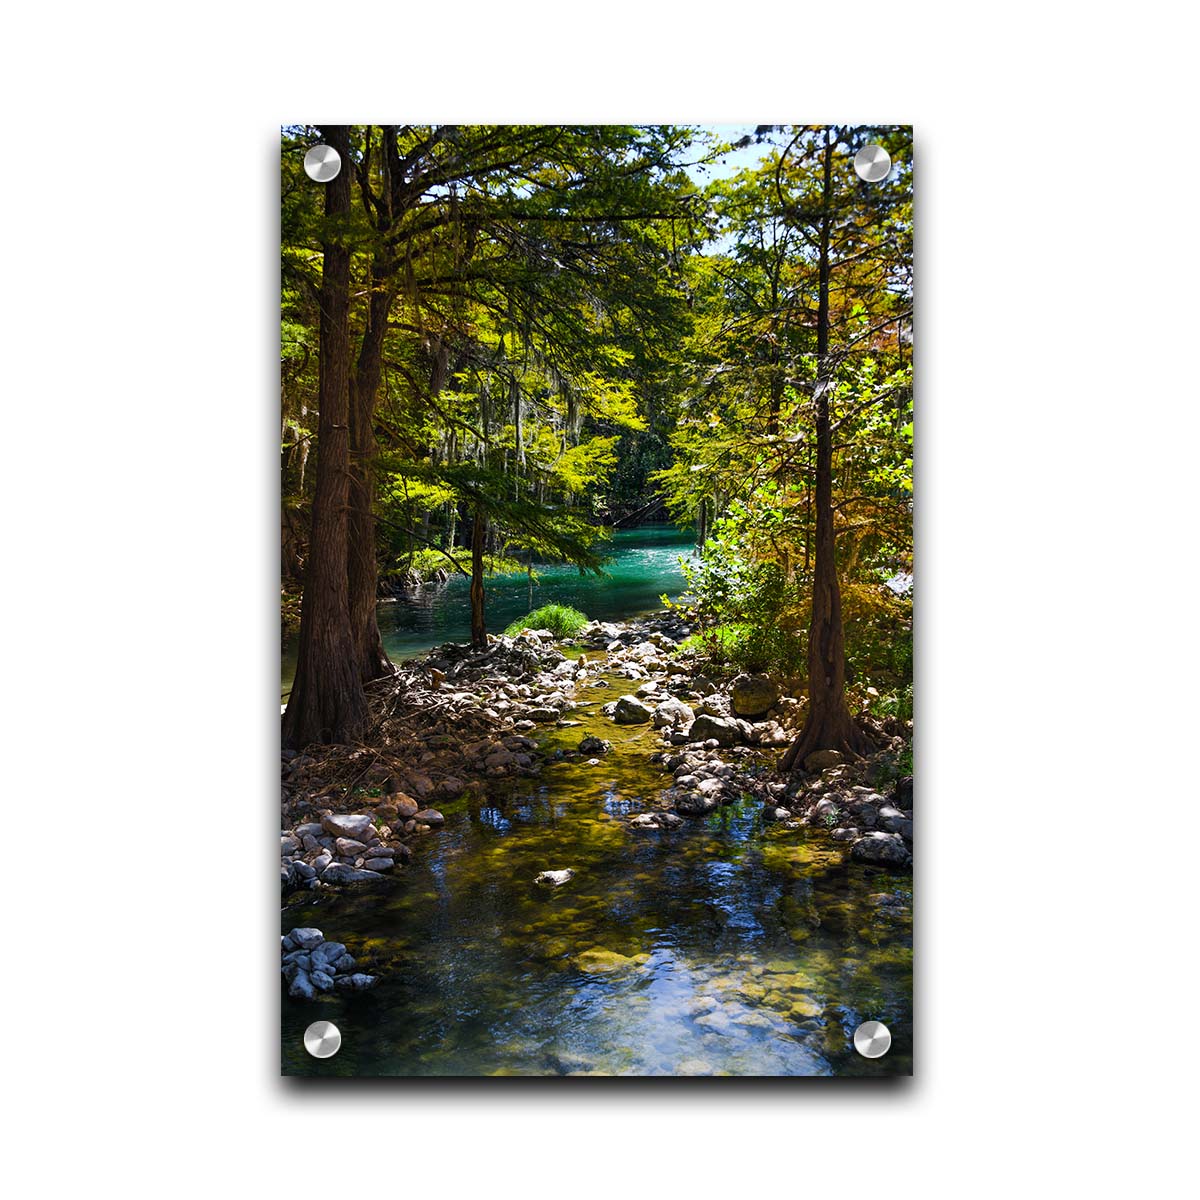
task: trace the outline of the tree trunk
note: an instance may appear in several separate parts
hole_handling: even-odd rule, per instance
[[[484,566],[484,549],[486,529],[486,521],[482,508],[477,505],[474,511],[471,542],[472,562],[470,589],[471,613],[471,643],[474,648],[487,649],[487,637],[485,617]]]
[[[327,234],[323,252],[320,328],[318,443],[311,539],[302,604],[297,671],[282,725],[283,746],[297,748],[316,742],[346,742],[360,737],[368,719],[366,700],[355,659],[349,607],[347,561],[347,537],[350,466],[349,444],[350,370],[349,310],[350,253],[338,234]],[[325,211],[328,217],[343,218],[350,210],[350,150],[348,126],[329,126],[324,131],[325,140],[342,156],[343,170],[326,186]]]
[[[382,354],[391,300],[390,291],[372,265],[366,327],[357,362],[351,394],[350,426],[351,472],[349,485],[348,568],[350,619],[355,641],[355,663],[364,683],[393,670],[382,643],[377,620],[378,568],[374,509],[375,491],[374,461],[377,451],[374,416],[382,370]]]
[[[832,493],[832,440],[829,401],[833,384],[829,348],[829,248],[832,219],[832,165],[833,143],[825,130],[823,208],[820,228],[817,375],[814,391],[816,438],[815,508],[816,512],[815,561],[811,619],[808,649],[808,712],[804,728],[781,762],[781,771],[788,772],[815,750],[833,749],[855,758],[870,751],[872,745],[852,719],[845,705],[845,672],[844,635],[835,554],[835,535]]]

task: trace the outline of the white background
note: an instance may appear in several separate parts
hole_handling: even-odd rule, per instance
[[[397,5],[40,6],[10,12],[3,82],[4,524],[4,1087],[11,1195],[56,1195],[89,1186],[133,1196],[290,1193],[652,1195],[1177,1195],[1185,1191],[1194,1041],[1195,710],[1196,182],[1194,74],[1182,5],[860,3],[811,11],[796,5],[442,5],[419,15]],[[277,1079],[274,869],[277,650],[277,140],[280,121],[444,120],[905,121],[916,125],[918,218],[919,789],[917,1079],[900,1087],[840,1080],[702,1085],[285,1086]]]

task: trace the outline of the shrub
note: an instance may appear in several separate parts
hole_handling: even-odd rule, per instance
[[[588,621],[588,616],[572,607],[555,604],[548,604],[512,622],[504,632],[509,636],[515,636],[525,630],[547,629],[559,640],[570,638],[577,634]]]

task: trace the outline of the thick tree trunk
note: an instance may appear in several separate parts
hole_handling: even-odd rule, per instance
[[[829,350],[829,291],[833,145],[827,131],[824,152],[824,202],[819,242],[817,378],[814,393],[816,440],[815,506],[816,510],[815,562],[808,654],[809,705],[805,726],[783,759],[780,769],[787,772],[816,750],[833,749],[855,758],[870,751],[872,745],[850,716],[845,703],[845,670],[844,635],[835,554],[835,535],[832,490],[832,437],[829,402],[833,384]]]
[[[472,563],[470,590],[471,612],[471,645],[478,649],[487,649],[487,639],[485,613],[484,568],[484,549],[487,523],[482,508],[477,505],[474,512],[471,543]]]
[[[361,736],[367,720],[366,700],[355,659],[349,607],[347,561],[347,538],[350,465],[349,442],[350,360],[349,317],[350,253],[338,235],[330,235],[323,248],[320,332],[318,442],[311,539],[303,594],[297,672],[282,726],[283,745],[296,749],[315,742],[347,742]],[[325,140],[342,156],[343,170],[326,188],[325,210],[328,217],[341,217],[350,212],[350,151],[348,126],[329,126],[324,131]]]
[[[348,566],[350,618],[355,640],[355,662],[364,683],[392,671],[392,666],[383,646],[377,620],[378,569],[374,510],[375,490],[374,459],[377,451],[374,416],[382,368],[382,352],[392,294],[373,269],[365,330],[356,367],[351,396],[350,425],[351,459]]]

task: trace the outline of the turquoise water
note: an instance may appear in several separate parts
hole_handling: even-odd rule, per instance
[[[676,597],[685,584],[678,560],[692,551],[695,533],[664,525],[617,532],[609,545],[610,561],[604,565],[605,576],[580,575],[576,568],[559,564],[535,565],[540,581],[533,587],[533,609],[552,602],[572,606],[598,621],[618,620],[659,607],[662,594]],[[385,647],[394,660],[412,657],[447,641],[470,641],[469,585],[466,578],[456,574],[444,584],[430,584],[403,598],[380,603],[377,616]],[[527,576],[523,573],[495,577],[485,582],[487,626],[490,633],[501,633],[510,622],[530,611]],[[292,638],[283,655],[283,685],[286,691],[294,674],[296,644]]]

